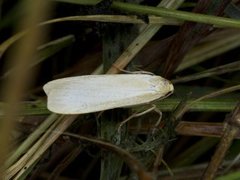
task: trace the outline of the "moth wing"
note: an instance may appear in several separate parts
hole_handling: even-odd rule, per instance
[[[160,93],[156,87],[156,82],[153,81],[153,77],[158,77],[160,76],[142,75],[131,75],[96,75],[82,76],[67,78],[60,79],[47,83],[44,87],[45,92],[48,96],[48,108],[52,111],[57,113],[66,114],[79,114],[99,111],[109,109],[146,103],[159,98],[163,96],[165,92],[160,91]],[[158,79],[156,80],[162,82],[162,79]],[[164,86],[163,84],[159,86]]]

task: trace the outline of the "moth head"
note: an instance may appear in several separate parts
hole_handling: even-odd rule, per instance
[[[159,76],[155,76],[154,80],[153,78],[151,82],[152,84],[152,86],[155,90],[156,91],[159,93],[160,93],[165,97],[166,97],[172,94],[174,90],[173,84],[170,81]]]

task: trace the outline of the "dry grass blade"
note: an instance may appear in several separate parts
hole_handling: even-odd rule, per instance
[[[122,23],[141,24],[145,24],[145,22],[137,17],[138,16],[115,15],[85,15],[83,16],[73,16],[58,18],[45,21],[38,24],[39,29],[40,28],[47,25],[50,25],[54,23],[58,23],[70,21],[89,21],[102,22],[106,22],[111,23],[109,22],[118,23]],[[0,57],[4,54],[9,47],[29,32],[29,30],[25,30],[23,31],[18,33],[12,36],[8,39],[1,43],[0,48]],[[182,22],[181,21],[177,21],[173,19],[169,19],[160,17],[153,16],[149,16],[149,24],[172,25],[178,25]]]
[[[137,37],[127,48],[121,55],[114,63],[111,68],[107,71],[108,74],[112,74],[119,73],[120,71],[120,69],[124,69],[131,61],[136,55],[146,44],[158,31],[162,26],[160,25],[147,25]],[[165,7],[170,9],[174,9],[181,5],[181,3],[184,1],[177,1],[174,0],[170,1],[163,1],[157,6],[164,6],[165,4]]]
[[[69,21],[93,21],[98,22],[117,23],[122,23],[141,24],[146,24],[146,22],[145,22],[134,15],[97,15],[85,15],[83,16],[71,16],[53,19],[42,23],[39,25],[49,25],[49,24],[62,22]],[[174,25],[178,25],[182,22],[181,21],[177,21],[173,19],[169,19],[155,16],[148,16],[149,20],[148,24],[155,24]]]
[[[0,179],[1,179],[4,172],[4,168],[3,166],[6,159],[6,155],[8,154],[8,150],[10,142],[10,133],[14,126],[14,122],[16,119],[20,109],[19,102],[26,87],[28,87],[31,81],[30,77],[34,77],[33,75],[29,76],[29,72],[25,68],[33,58],[37,47],[44,37],[42,36],[43,32],[42,29],[35,29],[36,25],[45,18],[48,13],[47,11],[48,7],[48,2],[44,1],[35,1],[35,3],[30,3],[28,0],[24,1],[26,8],[26,16],[24,20],[21,24],[20,29],[25,29],[26,27],[30,28],[30,33],[18,44],[17,50],[11,58],[11,64],[8,65],[14,67],[14,73],[7,80],[5,85],[3,97],[5,97],[6,105],[4,109],[5,114],[4,118],[1,119],[2,121],[0,129],[0,144],[1,148],[0,153],[0,162],[1,166]]]
[[[218,123],[200,122],[192,122],[180,121],[175,130],[178,134],[188,136],[192,136],[209,137],[218,137],[220,138],[222,136],[224,128],[224,124],[222,123]],[[238,133],[235,138],[238,139],[240,139],[240,133]]]
[[[207,168],[204,174],[202,179],[206,180],[210,180],[214,179],[215,175],[223,160],[227,151],[229,148],[232,142],[239,130],[240,124],[240,102],[239,102],[236,107],[233,111],[231,115],[225,119],[226,125],[224,132],[224,133],[218,146]]]
[[[215,97],[218,96],[228,93],[236,91],[240,89],[240,85],[237,85],[230,87],[219,90],[209,94],[203,96],[199,98],[198,98],[185,106],[178,115],[177,118],[182,117],[183,114],[188,111],[192,104],[193,104],[202,100]]]
[[[52,124],[49,128],[42,136],[28,151],[23,157],[21,157],[19,161],[9,168],[6,177],[9,179],[15,176],[14,178],[16,179],[18,178],[33,165],[52,144],[72,123],[76,118],[78,116],[66,116],[64,117],[62,116]]]
[[[179,83],[191,81],[199,79],[208,77],[222,74],[227,73],[233,72],[235,71],[239,71],[240,69],[240,61],[237,61],[235,62],[220,66],[206,70],[199,73],[193,74],[188,76],[182,77],[172,80],[173,83]]]
[[[197,45],[187,53],[180,65],[179,65],[175,71],[175,73],[181,72],[182,71],[197,64],[199,64],[206,61],[211,60],[211,58],[215,57],[219,55],[227,52],[236,48],[240,46],[240,39],[239,30],[234,29],[227,29],[222,31],[209,35],[210,36],[204,39],[208,42],[203,42],[198,45]]]
[[[210,34],[214,30],[212,26],[211,25],[191,22],[185,22],[180,28],[179,32],[175,35],[174,39],[170,42],[168,53],[164,67],[164,71],[163,73],[165,77],[171,77],[171,76],[177,68],[182,61],[187,52],[195,45],[204,37]],[[224,8],[232,1],[228,0],[223,0],[215,2],[211,1],[203,0],[199,0],[193,11],[193,12],[197,13],[212,14],[217,16],[221,16],[223,14]]]
[[[13,152],[7,160],[6,162],[6,166],[7,168],[13,164],[13,163],[17,161],[17,159],[25,153],[34,143],[49,127],[49,126],[60,116],[56,114],[51,114],[29,137],[18,147],[16,151]]]

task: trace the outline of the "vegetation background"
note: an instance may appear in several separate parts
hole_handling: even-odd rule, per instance
[[[240,92],[240,63],[239,59],[240,33],[240,0],[164,0],[160,1],[130,0],[126,1],[94,0],[2,0],[0,4],[0,74],[1,82],[0,165],[0,179],[11,179],[132,179],[240,179],[239,162]],[[166,99],[153,102],[163,113],[160,126],[154,126],[159,114],[153,111],[137,117],[138,113],[145,111],[149,106],[145,105],[80,115],[60,115],[49,112],[46,107],[46,96],[41,88],[46,82],[58,78],[90,74],[111,74],[122,73],[123,70],[134,71],[138,70],[151,72],[171,80],[175,88],[174,94]],[[119,124],[130,116],[134,117],[118,132]]]

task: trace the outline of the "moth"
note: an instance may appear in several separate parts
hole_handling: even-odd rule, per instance
[[[51,81],[44,85],[43,88],[48,98],[47,102],[47,106],[50,111],[61,114],[81,114],[94,112],[117,108],[126,107],[148,103],[158,99],[163,99],[173,93],[174,89],[173,85],[170,81],[159,76],[147,74],[116,74],[112,75],[88,75],[64,78]]]

